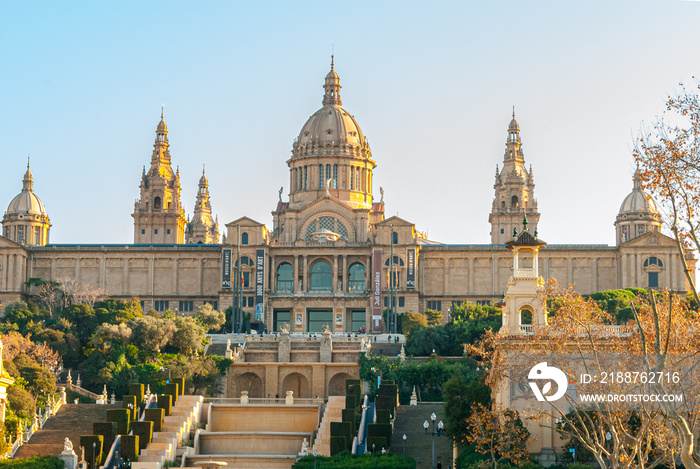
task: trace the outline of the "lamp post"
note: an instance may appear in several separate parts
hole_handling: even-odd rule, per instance
[[[317,454],[317,450],[314,450],[314,469],[316,469]]]
[[[407,435],[405,434],[403,434],[404,448],[404,455],[406,455],[407,447]]]
[[[93,446],[92,461],[92,469],[95,469],[95,458],[96,448],[96,444],[97,443],[93,442]]]
[[[442,436],[444,432],[444,426],[442,421],[438,422],[437,431],[435,428],[436,418],[437,418],[435,413],[432,413],[430,417],[432,424],[432,432],[429,433],[428,430],[430,426],[427,420],[424,422],[423,426],[425,430],[425,434],[432,434],[432,463],[431,468],[434,469],[435,467],[435,436]]]

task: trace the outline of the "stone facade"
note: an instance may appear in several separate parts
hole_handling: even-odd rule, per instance
[[[25,284],[31,277],[49,280],[73,279],[106,290],[110,296],[123,299],[140,298],[145,309],[191,311],[207,302],[222,310],[233,304],[232,283],[241,281],[244,312],[261,311],[265,328],[275,332],[288,322],[293,332],[320,332],[322,324],[328,324],[333,332],[353,331],[374,326],[373,315],[389,306],[389,272],[393,269],[397,312],[440,310],[446,319],[453,303],[498,301],[506,290],[512,271],[512,253],[504,246],[526,217],[534,233],[540,216],[535,198],[532,168],[526,170],[519,123],[513,118],[509,124],[502,170],[497,173],[490,219],[493,244],[444,244],[431,241],[410,222],[395,216],[386,219],[382,188],[378,201],[372,186],[375,162],[367,139],[353,116],[341,107],[340,80],[333,64],[325,80],[322,107],[309,118],[294,141],[288,161],[290,190],[286,201],[281,188],[272,216],[272,228],[244,216],[227,224],[222,243],[218,245],[218,226],[212,218],[207,179],[201,180],[197,198],[199,223],[191,219],[189,242],[213,244],[185,244],[185,217],[180,201],[179,173],[172,170],[165,121],[158,124],[150,169],[142,174],[140,193],[134,212],[134,244],[112,245],[32,245],[0,237],[0,302],[25,299],[32,293]],[[684,292],[688,289],[674,241],[661,233],[658,213],[635,179],[632,193],[625,199],[616,222],[618,245],[547,245],[540,253],[537,274],[545,279],[556,278],[583,293],[626,287],[652,287]],[[234,277],[235,266],[240,265],[241,279]],[[696,259],[688,257],[693,273]],[[373,270],[375,258],[380,270]]]

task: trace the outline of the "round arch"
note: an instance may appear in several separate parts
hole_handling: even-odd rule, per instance
[[[328,386],[328,396],[344,396],[346,391],[346,380],[353,378],[347,373],[343,372],[339,372],[331,377]]]
[[[240,397],[241,391],[248,391],[248,398],[263,398],[263,381],[255,372],[245,372],[235,379],[237,395],[232,397]]]
[[[315,224],[314,229],[319,228],[317,223],[320,218],[335,218],[337,222],[342,224],[346,228],[347,234],[347,241],[353,242],[357,239],[355,227],[351,220],[344,215],[338,212],[325,210],[310,215],[301,225],[297,235],[297,240],[305,240],[311,224]]]
[[[293,391],[293,398],[311,398],[308,379],[302,374],[297,372],[293,372],[286,376],[282,382],[282,390],[281,396],[285,396],[287,391]]]

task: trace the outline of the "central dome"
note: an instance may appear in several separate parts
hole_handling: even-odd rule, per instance
[[[365,138],[356,120],[339,105],[325,105],[311,116],[303,126],[297,140],[298,145],[306,147],[312,146],[343,145],[349,145],[353,147],[361,147],[365,142]]]
[[[369,156],[371,155],[367,141],[360,127],[354,117],[342,108],[342,100],[340,94],[341,85],[339,77],[334,68],[334,63],[332,59],[331,69],[325,78],[324,88],[323,107],[316,112],[306,121],[293,145],[293,157],[328,154],[330,148],[334,153],[347,154],[352,157],[363,151]]]
[[[642,189],[640,171],[636,169],[633,180],[633,191],[629,193],[622,203],[618,214],[658,214],[657,206],[652,198],[647,196]]]

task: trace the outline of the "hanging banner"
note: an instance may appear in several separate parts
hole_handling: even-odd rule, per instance
[[[407,258],[406,281],[406,289],[416,289],[416,277],[415,273],[416,257],[416,248],[408,248],[407,251]]]
[[[381,273],[382,268],[381,264],[382,254],[382,249],[373,249],[372,262],[372,332],[381,332],[382,308],[382,296]]]
[[[231,267],[232,253],[232,249],[222,249],[222,289],[231,289],[232,286],[231,281]]]
[[[256,249],[256,261],[255,265],[256,273],[255,285],[256,283],[255,296],[256,309],[255,320],[258,321],[263,321],[264,284],[264,273],[265,251],[264,249]]]

